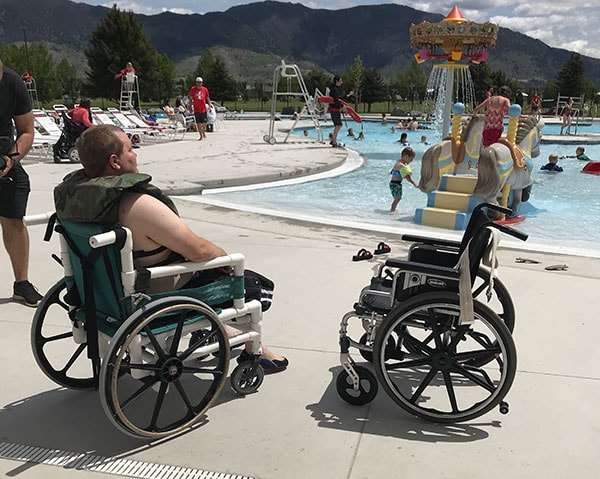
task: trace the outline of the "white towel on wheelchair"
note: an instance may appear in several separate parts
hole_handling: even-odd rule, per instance
[[[460,315],[459,320],[459,325],[468,324],[474,323],[474,314],[470,263],[469,252],[470,240],[459,259],[458,266],[460,271],[459,286]],[[490,277],[486,294],[488,302],[492,295],[494,280],[498,270],[497,247],[499,243],[499,233],[497,229],[489,226],[485,228],[490,231],[490,237],[482,258],[482,264],[490,268]]]

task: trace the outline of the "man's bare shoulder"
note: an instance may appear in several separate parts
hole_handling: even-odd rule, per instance
[[[159,221],[166,217],[173,218],[179,218],[170,208],[158,199],[151,195],[143,193],[131,192],[125,192],[121,199],[119,211],[120,219],[122,215],[126,218],[133,218],[138,221],[142,221],[147,224]]]

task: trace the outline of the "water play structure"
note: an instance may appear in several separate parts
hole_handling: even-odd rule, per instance
[[[442,120],[442,141],[428,149],[423,158],[420,185],[420,190],[428,194],[427,206],[416,210],[415,223],[460,230],[465,228],[474,207],[483,201],[496,202],[498,197],[502,206],[509,206],[509,199],[514,209],[518,209],[524,189],[531,185],[531,157],[539,154],[538,146],[540,138],[537,120],[520,121],[521,109],[517,104],[510,107],[508,133],[495,144],[480,151],[483,117],[475,116],[463,123],[464,104],[460,102],[453,103],[453,98],[462,97],[466,103],[474,103],[471,78],[468,72],[469,63],[479,63],[488,59],[488,48],[495,46],[499,26],[488,22],[480,24],[466,20],[456,5],[445,19],[437,23],[423,22],[410,28],[411,46],[419,50],[415,56],[418,61],[432,60],[438,62],[433,67],[427,90],[435,93],[435,117]],[[459,84],[455,86],[455,77],[461,78]]]

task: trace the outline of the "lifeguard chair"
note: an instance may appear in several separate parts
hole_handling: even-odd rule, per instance
[[[275,68],[273,78],[273,88],[270,117],[269,132],[263,136],[263,140],[272,145],[276,143],[275,132],[275,123],[279,118],[277,114],[277,101],[279,97],[300,96],[304,101],[304,105],[300,113],[297,115],[293,125],[288,131],[283,141],[284,144],[289,137],[298,120],[304,117],[309,117],[312,121],[315,127],[319,141],[323,141],[323,136],[319,120],[320,114],[318,108],[319,104],[317,100],[319,94],[316,92],[314,97],[309,94],[300,70],[296,64],[288,65],[282,60],[280,65]],[[287,91],[283,92],[278,91],[279,82],[281,78],[286,78]],[[299,92],[292,91],[293,78],[297,80],[300,90]]]
[[[35,79],[33,77],[28,71],[24,71],[21,76],[26,86],[32,105],[34,109],[40,109],[40,107]]]
[[[140,100],[139,95],[139,84],[137,75],[133,72],[128,72],[121,76],[120,108],[121,111],[128,111],[132,109],[136,103],[138,105]]]

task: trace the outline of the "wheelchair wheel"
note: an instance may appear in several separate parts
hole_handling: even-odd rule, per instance
[[[70,162],[75,163],[79,163],[80,161],[78,151],[76,147],[71,147],[68,151],[67,155],[69,159]]]
[[[122,431],[134,437],[160,438],[183,431],[198,422],[220,392],[226,379],[230,355],[229,342],[223,327],[215,312],[203,303],[191,298],[174,296],[154,301],[132,314],[118,330],[103,361],[100,373],[100,396],[103,409],[113,424]],[[209,333],[197,336],[190,342],[191,328],[201,329]]]
[[[486,304],[489,307],[502,319],[511,333],[514,331],[516,314],[514,304],[508,290],[499,278],[494,278],[493,294],[489,302],[486,297],[486,293],[489,282],[490,272],[485,268],[479,267],[473,286],[473,297],[482,303]]]
[[[364,405],[369,403],[376,397],[378,390],[378,384],[376,376],[370,370],[363,366],[353,366],[359,378],[359,389],[354,391],[353,381],[348,372],[344,369],[339,373],[336,382],[336,389],[339,395],[343,400],[352,405]]]
[[[75,344],[73,337],[72,323],[68,316],[69,307],[64,298],[67,292],[66,280],[63,278],[48,291],[38,306],[34,315],[31,330],[31,345],[35,360],[38,365],[48,378],[62,386],[73,389],[88,389],[94,387],[94,381],[91,361],[87,358],[87,343]]]
[[[447,291],[421,294],[406,300],[389,313],[379,329],[374,346],[375,369],[382,386],[393,400],[405,410],[419,417],[439,423],[450,423],[469,420],[481,416],[503,401],[513,382],[516,370],[516,349],[511,335],[504,323],[489,307],[474,300],[474,322],[470,325],[458,325],[460,307],[458,294]],[[392,336],[398,346],[398,352],[390,357],[385,347]]]
[[[231,387],[235,393],[242,395],[247,395],[256,392],[263,382],[265,373],[263,368],[260,364],[256,364],[251,361],[244,361],[235,368],[232,373],[230,379]]]

